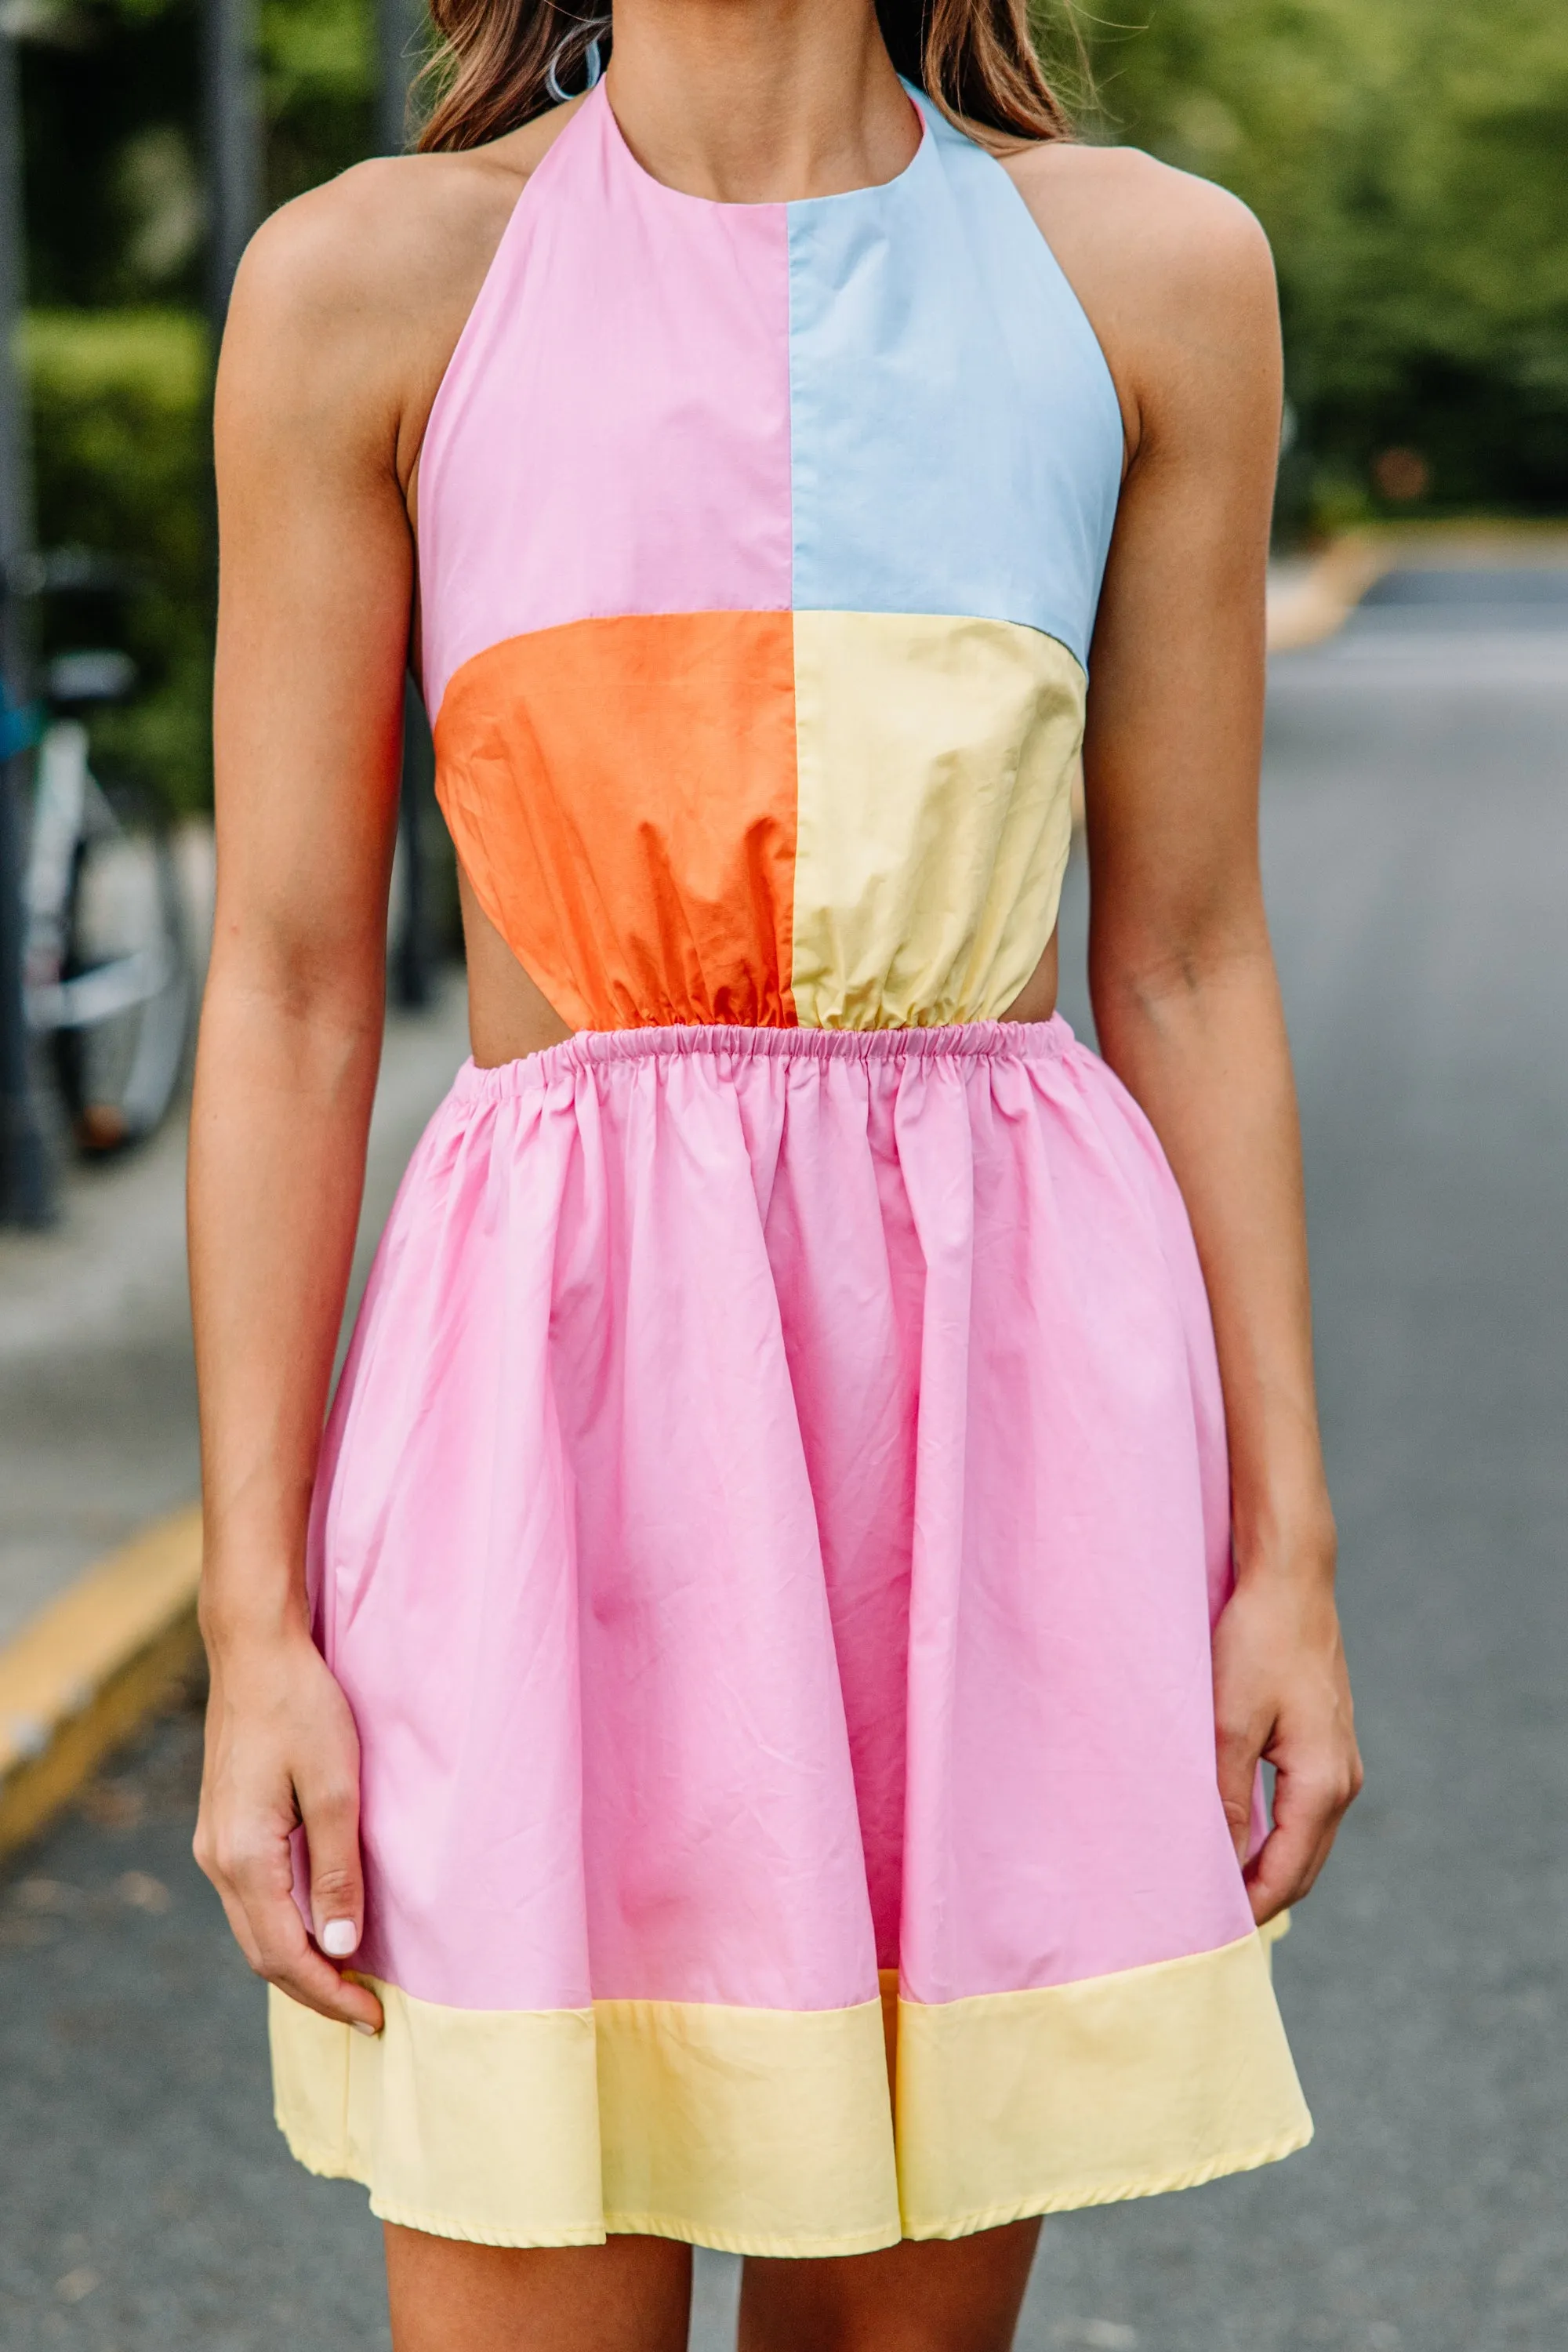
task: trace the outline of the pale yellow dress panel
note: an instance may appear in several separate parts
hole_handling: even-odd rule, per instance
[[[792,993],[801,1025],[856,1029],[964,1022],[1000,1015],[1019,993],[1051,937],[1070,842],[1072,786],[1081,752],[1086,682],[1077,660],[1054,638],[1014,623],[937,616],[798,611],[795,616],[798,801]]]
[[[899,1999],[896,1976],[885,1979],[881,1999],[831,2011],[794,2011],[665,2001],[605,2000],[584,2011],[479,2012],[425,2002],[374,1979],[387,2021],[374,2041],[270,1994],[277,2116],[295,2156],[316,2172],[363,2181],[381,2218],[440,2235],[504,2245],[595,2243],[616,2231],[668,2235],[739,2252],[799,2256],[855,2254],[910,2237],[954,2237],[1020,2216],[1159,2193],[1268,2162],[1306,2143],[1312,2130],[1270,1990],[1268,1945],[1279,1926],[1220,1949],[1077,1983],[928,2006]]]

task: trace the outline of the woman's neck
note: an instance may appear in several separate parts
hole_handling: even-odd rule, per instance
[[[655,178],[689,194],[724,202],[774,202],[830,194],[891,180],[910,163],[921,131],[883,44],[872,0],[615,0],[615,46],[606,87],[618,123],[638,161]]]

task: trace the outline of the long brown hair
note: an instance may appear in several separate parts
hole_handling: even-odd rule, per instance
[[[437,94],[416,143],[421,151],[468,149],[516,129],[584,84],[591,46],[601,61],[609,55],[610,17],[595,0],[428,0],[437,41],[421,80]],[[875,0],[883,36],[896,68],[964,127],[1026,141],[1060,139],[1071,131],[1067,111],[1047,80],[1030,30],[1029,0]]]

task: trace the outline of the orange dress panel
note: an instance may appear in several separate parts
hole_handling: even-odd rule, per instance
[[[560,1016],[575,1028],[608,1029],[695,1023],[795,1026],[790,978],[796,823],[796,768],[792,614],[787,612],[713,612],[588,619],[510,638],[469,659],[448,683],[435,726],[437,792],[465,870],[485,911]]]

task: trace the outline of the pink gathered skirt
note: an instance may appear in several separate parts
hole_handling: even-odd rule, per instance
[[[319,1642],[353,1704],[362,1743],[366,1976],[441,2012],[538,2013],[687,2021],[762,2011],[794,2019],[860,2009],[890,1986],[915,2018],[1108,1981],[1142,1988],[1134,2032],[1159,2044],[1157,1987],[1191,1962],[1257,1941],[1215,1779],[1210,1633],[1231,1579],[1226,1444],[1206,1295],[1180,1195],[1149,1125],[1113,1075],[1058,1020],[867,1034],[695,1027],[588,1034],[498,1070],[465,1066],[417,1148],[381,1246],[326,1437],[310,1554]],[[1258,2147],[1183,2155],[1057,2202],[1127,2193],[1263,2159]],[[1267,2154],[1305,2136],[1288,2057],[1276,2120]],[[431,2188],[416,2225],[534,2243],[539,2235],[442,2217]],[[1185,2044],[1170,2058],[1183,2081],[1211,2062]],[[1240,2065],[1220,2018],[1214,2064]]]

